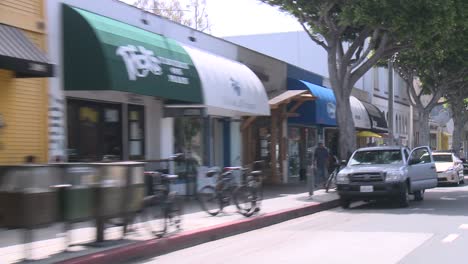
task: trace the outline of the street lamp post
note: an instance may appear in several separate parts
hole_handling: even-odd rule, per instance
[[[394,139],[394,97],[393,76],[393,63],[391,59],[389,59],[388,64],[388,116],[388,123],[389,145],[393,145],[395,144]]]

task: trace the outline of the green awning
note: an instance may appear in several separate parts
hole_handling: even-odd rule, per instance
[[[175,41],[130,25],[105,17],[63,4],[63,46],[64,68],[64,90],[110,90],[126,92],[194,103],[203,103],[200,78],[190,57],[183,48]]]

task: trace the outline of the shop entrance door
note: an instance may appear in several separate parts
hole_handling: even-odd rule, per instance
[[[317,129],[315,128],[304,128],[304,136],[305,140],[304,141],[302,171],[301,170],[300,180],[305,181],[307,180],[307,176],[312,173],[311,169],[312,169],[314,162],[313,157],[314,159],[314,155],[315,147],[316,147],[318,143],[317,136]]]
[[[288,182],[298,182],[300,178],[301,164],[301,150],[300,145],[301,137],[300,128],[296,127],[289,127],[288,130]]]
[[[289,127],[288,134],[289,139],[288,142],[288,163],[289,165],[288,170],[289,182],[306,181],[307,175],[310,171],[309,169],[313,163],[313,154],[315,147],[317,144],[317,134],[315,128],[305,127]]]

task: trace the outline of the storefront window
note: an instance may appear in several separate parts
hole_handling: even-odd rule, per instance
[[[196,160],[199,164],[203,164],[203,148],[202,125],[202,119],[197,117],[179,117],[175,118],[174,125],[174,149],[176,153],[183,153],[191,157]]]
[[[259,156],[259,160],[260,160],[270,161],[270,138],[271,136],[268,128],[263,127],[258,130],[259,132],[259,149],[260,151]]]
[[[145,140],[144,117],[144,106],[130,105],[128,107],[128,121],[129,129],[128,127],[129,139],[129,155],[130,159],[144,159],[145,153]]]
[[[300,155],[300,140],[301,142],[300,132],[299,128],[291,127],[290,127],[288,131],[288,138],[289,136],[288,145],[288,151],[289,157],[288,161],[289,165],[289,177],[299,177],[299,175],[301,167],[300,160],[301,162]]]
[[[70,161],[79,161],[86,162],[108,160],[118,160],[122,159],[122,139],[121,132],[122,128],[121,115],[121,106],[116,104],[99,103],[80,100],[69,99],[67,102],[67,116],[68,138],[68,153]]]

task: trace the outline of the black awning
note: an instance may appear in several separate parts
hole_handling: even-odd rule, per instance
[[[372,131],[379,132],[388,132],[388,128],[386,119],[384,113],[378,109],[375,105],[365,102],[362,101],[362,103],[366,109],[369,115],[370,121],[371,121]]]
[[[53,66],[49,61],[46,55],[37,47],[22,33],[20,29],[6,25],[0,23],[0,69],[7,69],[15,72],[17,77],[53,77]]]

